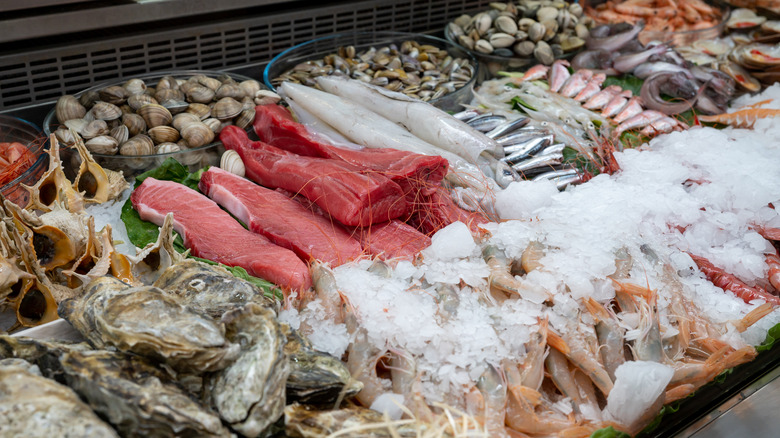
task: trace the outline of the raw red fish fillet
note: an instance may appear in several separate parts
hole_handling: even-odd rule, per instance
[[[414,209],[408,223],[423,233],[430,235],[452,223],[458,221],[465,223],[473,231],[478,231],[478,225],[484,223],[489,222],[488,218],[480,212],[473,212],[467,211],[457,206],[451,198],[447,190],[443,187],[439,187],[436,192],[429,196],[423,197],[419,202],[414,205]]]
[[[277,104],[257,105],[254,129],[261,141],[297,154],[317,157],[339,159],[365,170],[379,172],[401,185],[408,200],[413,200],[421,193],[426,195],[434,193],[449,169],[447,160],[439,156],[430,156],[386,148],[365,148],[357,150],[339,147],[322,142],[303,125],[295,121],[287,110]]]
[[[273,244],[265,237],[247,230],[209,198],[179,183],[146,178],[143,182],[131,195],[132,205],[138,212],[142,220],[150,221],[161,227],[166,213],[173,213],[174,229],[182,236],[185,246],[190,249],[193,255],[231,266],[239,266],[247,270],[249,274],[272,282],[282,287],[297,290],[308,290],[312,284],[308,268],[292,251]]]
[[[241,157],[245,165],[247,177],[257,183],[270,188],[280,188],[300,194],[313,201],[334,218],[343,224],[353,226],[363,226],[391,220],[407,213],[407,203],[402,190],[398,184],[383,176],[376,173],[361,174],[358,169],[347,163],[331,159],[301,156],[264,143],[250,141],[245,131],[235,126],[227,126],[220,132],[220,139],[227,150],[235,150]]]
[[[314,213],[283,194],[258,185],[244,178],[212,166],[208,171],[202,174],[199,186],[200,190],[227,210],[252,230],[263,235],[278,245],[292,250],[305,261],[315,258],[327,262],[332,266],[338,266],[362,255],[361,243],[351,237],[343,228],[322,216]]]
[[[431,245],[431,239],[411,226],[398,220],[391,221],[362,228],[358,227],[354,228],[354,234],[367,252],[384,260],[393,259],[402,259],[412,261],[419,252]]]

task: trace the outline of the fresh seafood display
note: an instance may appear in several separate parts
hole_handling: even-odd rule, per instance
[[[475,75],[477,67],[470,59],[452,54],[446,50],[430,44],[409,40],[396,44],[384,45],[359,51],[353,46],[338,47],[337,53],[328,54],[319,59],[314,59],[302,62],[270,81],[275,87],[285,81],[314,87],[318,87],[316,78],[322,76],[345,76],[405,94],[411,98],[427,101],[434,100],[454,92],[469,83]]]
[[[15,179],[24,172],[32,165],[36,158],[35,153],[19,142],[0,142],[0,187]]]
[[[540,1],[523,1],[518,2],[490,3],[490,9],[472,16],[464,14],[448,24],[445,31],[448,38],[466,48],[481,54],[505,57],[516,57],[533,59],[542,64],[549,65],[557,58],[576,51],[583,47],[592,23],[591,19],[583,16],[583,9],[581,3],[548,0]]]

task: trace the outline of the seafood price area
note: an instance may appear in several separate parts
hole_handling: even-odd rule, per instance
[[[0,143],[0,177],[9,185],[42,154],[49,163],[36,183],[18,185],[28,195],[20,200],[2,199],[0,230],[0,331],[0,435],[138,436],[607,437],[650,436],[670,411],[698,401],[714,380],[739,379],[742,365],[764,361],[780,331],[780,63],[778,22],[746,9],[721,9],[705,2],[611,1],[595,4],[527,0],[520,3],[492,3],[489,10],[453,18],[449,29],[469,48],[510,57],[528,41],[561,46],[562,53],[541,53],[522,71],[504,71],[477,83],[471,102],[452,114],[428,103],[427,80],[468,82],[480,72],[434,47],[411,42],[374,49],[342,47],[273,78],[274,91],[252,79],[181,73],[146,81],[136,78],[57,101],[49,137],[32,144]],[[677,43],[671,34],[720,24],[718,38]],[[208,146],[220,165],[177,161],[175,154]],[[118,159],[143,160],[144,173],[102,160],[117,153]],[[651,10],[670,17],[665,29]],[[666,31],[669,39],[645,38]]]

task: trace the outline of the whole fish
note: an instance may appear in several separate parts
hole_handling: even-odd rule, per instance
[[[625,120],[615,129],[614,134],[615,136],[619,136],[622,132],[633,129],[641,128],[649,125],[655,121],[663,118],[666,115],[656,110],[645,110]]]
[[[550,90],[554,92],[558,92],[566,81],[571,75],[568,70],[569,62],[564,60],[556,60],[552,65],[549,71],[548,82],[549,82]]]
[[[641,113],[644,109],[642,105],[642,98],[635,96],[630,98],[623,109],[614,117],[614,121],[619,124]]]
[[[578,71],[571,75],[558,92],[560,94],[567,97],[573,97],[583,89],[584,89],[588,81],[592,78],[593,74],[591,70],[584,69]]]
[[[337,76],[321,76],[316,79],[319,86],[327,92],[340,96],[373,111],[390,120],[403,126],[417,137],[429,143],[456,154],[475,164],[481,153],[485,151],[497,156],[501,156],[502,150],[496,142],[457,119],[430,104],[413,99],[401,93],[391,91],[356,80]]]
[[[601,90],[601,86],[606,79],[606,74],[602,73],[595,73],[592,77],[581,91],[574,96],[574,99],[580,102],[584,102],[596,94]]]
[[[615,58],[613,62],[613,68],[622,73],[632,72],[636,67],[648,60],[651,56],[665,53],[668,49],[665,45],[661,44],[638,53],[634,53],[621,55]]]
[[[626,105],[628,101],[632,96],[631,90],[624,90],[618,94],[613,97],[605,106],[602,111],[602,115],[606,117],[612,117],[618,114]]]
[[[517,82],[521,82],[542,79],[546,77],[550,68],[550,67],[543,64],[538,64],[529,69]]]
[[[607,87],[606,87],[588,99],[582,106],[587,109],[594,110],[600,109],[604,107],[615,96],[623,90],[618,85],[612,85]]]
[[[663,72],[680,72],[691,76],[691,72],[687,68],[671,63],[658,61],[660,62],[651,62],[643,63],[635,68],[632,74],[640,79],[644,79],[656,73]]]

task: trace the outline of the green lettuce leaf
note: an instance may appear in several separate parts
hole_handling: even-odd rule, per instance
[[[177,182],[198,191],[198,184],[202,175],[209,167],[203,168],[191,174],[187,168],[173,158],[167,158],[159,167],[150,170],[136,177],[136,188],[147,178],[152,177],[156,179]],[[151,222],[143,221],[128,199],[122,208],[120,217],[127,229],[129,240],[135,245],[140,248],[156,241],[159,235],[159,227]],[[274,284],[262,279],[249,275],[246,270],[240,267],[230,267],[210,260],[189,256],[189,257],[209,264],[222,266],[235,276],[248,281],[261,289],[267,297],[281,300],[283,296],[280,290]],[[175,250],[182,253],[186,250],[181,236],[174,232],[175,238],[173,245]]]
[[[611,426],[597,430],[592,433],[591,438],[632,438],[627,433],[616,430]]]

